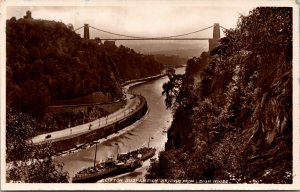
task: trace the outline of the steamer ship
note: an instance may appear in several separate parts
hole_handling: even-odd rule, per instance
[[[134,171],[137,168],[142,166],[144,161],[154,156],[157,149],[148,147],[144,147],[127,153],[119,154],[118,152],[116,160],[111,157],[110,157],[104,162],[99,163],[97,164],[95,163],[96,159],[94,159],[94,166],[89,167],[82,170],[76,173],[72,180],[73,183],[91,183],[96,182],[101,179],[104,179],[110,177],[119,175],[125,173]],[[97,146],[96,144],[95,158],[96,158]]]

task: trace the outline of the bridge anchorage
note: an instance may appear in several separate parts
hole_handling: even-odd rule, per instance
[[[118,36],[118,38],[105,38],[101,39],[99,38],[95,38],[95,40],[99,41],[100,44],[103,39],[103,41],[107,41],[114,42],[118,40],[208,40],[209,44],[209,51],[213,50],[215,48],[219,45],[220,35],[220,27],[224,29],[227,29],[219,25],[219,23],[214,23],[214,25],[195,31],[183,34],[170,36],[160,37],[147,37],[133,36],[115,33],[108,31],[103,30],[89,25],[90,24],[83,24],[85,25],[74,30],[75,31],[80,30],[78,29],[84,28],[84,39],[89,40],[90,38],[89,29],[91,28],[98,31],[113,35]],[[213,38],[195,38],[183,37],[185,36],[201,32],[202,31],[212,28],[213,26]]]

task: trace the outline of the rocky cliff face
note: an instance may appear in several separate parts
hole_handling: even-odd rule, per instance
[[[287,183],[292,183],[292,48],[292,10],[288,8],[256,8],[246,16],[242,16],[236,29],[226,31],[226,37],[221,40],[221,45],[210,53],[210,59],[196,58],[188,62],[187,73],[180,88],[180,96],[188,102],[183,105],[178,102],[178,96],[173,103],[174,115],[174,120],[168,134],[168,141],[166,145],[166,151],[161,153],[158,162],[152,163],[148,177],[153,178],[194,179],[225,179],[230,182]],[[193,90],[185,91],[185,86],[193,87]]]

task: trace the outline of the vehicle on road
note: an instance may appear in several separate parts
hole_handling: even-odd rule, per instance
[[[51,138],[51,135],[49,134],[45,136],[46,139]]]

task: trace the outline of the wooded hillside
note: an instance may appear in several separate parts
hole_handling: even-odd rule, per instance
[[[236,29],[225,30],[226,37],[221,39],[221,45],[210,53],[209,63],[205,63],[203,58],[189,60],[186,75],[172,77],[168,83],[164,85],[164,93],[167,97],[166,104],[174,109],[174,119],[171,127],[168,132],[168,141],[166,145],[166,151],[159,154],[159,161],[153,162],[146,178],[211,180],[225,180],[235,183],[292,183],[292,142],[292,12],[292,8],[278,7],[261,7],[250,11],[248,16],[241,16]],[[198,77],[192,78],[190,67],[200,70]]]
[[[101,46],[95,41],[91,40],[85,41],[69,27],[60,22],[41,20],[26,18],[16,19],[14,17],[7,21],[7,85],[7,105],[20,110],[37,118],[41,118],[44,114],[46,108],[53,100],[63,100],[76,98],[90,94],[99,91],[112,96],[111,99],[120,99],[122,96],[120,84],[122,80],[126,80],[154,75],[160,73],[162,69],[162,65],[154,60],[153,56],[147,56],[137,53],[133,50],[122,46],[119,47],[105,43]]]

